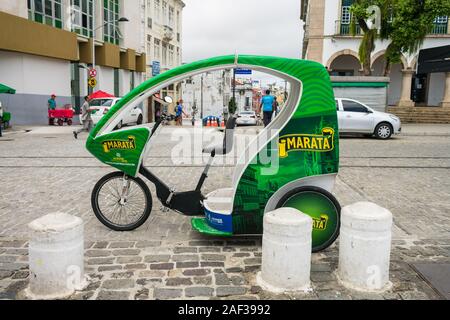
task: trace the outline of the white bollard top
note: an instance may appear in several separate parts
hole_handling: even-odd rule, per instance
[[[52,213],[37,219],[33,221],[28,225],[31,230],[38,232],[53,232],[58,233],[73,229],[83,224],[83,220],[80,218],[66,213],[62,213]]]
[[[280,208],[276,210],[269,212],[264,215],[264,234],[270,234],[278,236],[293,238],[302,238],[308,235],[310,236],[310,233],[312,229],[312,218],[309,216],[296,209],[287,207],[285,208]]]
[[[279,225],[287,225],[291,226],[296,225],[302,225],[309,222],[308,221],[312,219],[298,210],[293,208],[286,207],[284,208],[280,208],[276,210],[267,213],[264,218],[267,222]]]
[[[342,225],[356,230],[373,231],[386,231],[391,229],[392,223],[392,213],[388,210],[376,204],[369,202],[359,202],[342,208],[341,215],[341,221]]]

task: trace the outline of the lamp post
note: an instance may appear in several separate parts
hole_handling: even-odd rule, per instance
[[[107,25],[112,23],[115,25],[116,21],[118,23],[125,22],[129,22],[128,18],[122,17],[115,21],[111,21],[113,22],[108,21],[97,27],[93,30],[92,41],[92,69],[96,68],[95,67],[95,32],[100,29],[105,27]],[[95,18],[95,8],[93,9],[94,15]],[[94,90],[95,88],[96,87],[91,88]]]

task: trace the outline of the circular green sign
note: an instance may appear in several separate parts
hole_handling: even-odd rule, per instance
[[[310,216],[313,220],[312,243],[313,252],[321,251],[330,246],[336,239],[339,233],[340,223],[340,207],[336,199],[330,194],[324,190],[317,188],[301,188],[286,195],[280,202],[282,205],[278,207],[289,207],[294,208]]]

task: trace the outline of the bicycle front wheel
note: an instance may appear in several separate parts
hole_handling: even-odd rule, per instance
[[[113,172],[103,177],[94,187],[91,198],[91,202],[93,210],[96,216],[104,225],[113,230],[118,231],[131,231],[136,229],[146,222],[152,210],[152,199],[150,191],[148,187],[142,179],[128,176],[121,172]]]

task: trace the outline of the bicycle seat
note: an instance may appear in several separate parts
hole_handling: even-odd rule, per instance
[[[228,119],[225,130],[223,143],[221,144],[210,146],[203,149],[203,153],[207,154],[211,154],[212,156],[219,155],[225,155],[231,152],[232,148],[233,148],[234,138],[234,133],[237,119],[236,116],[233,116]]]

